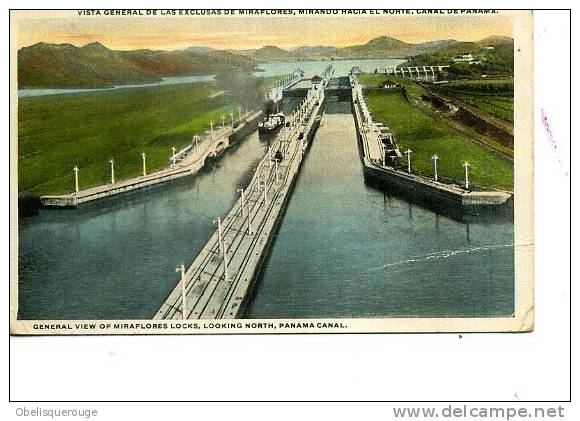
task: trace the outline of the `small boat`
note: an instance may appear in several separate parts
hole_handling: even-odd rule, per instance
[[[264,119],[258,123],[258,133],[261,135],[268,135],[268,136],[276,134],[284,124],[285,120],[285,117],[283,113],[278,113],[276,114],[270,114]]]

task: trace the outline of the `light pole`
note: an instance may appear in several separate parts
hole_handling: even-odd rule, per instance
[[[233,113],[230,113],[231,121],[231,126],[233,129],[234,125],[234,117]]]
[[[430,158],[433,160],[434,170],[434,180],[437,181],[438,181],[437,164],[437,160],[440,158],[436,155],[434,155]]]
[[[212,222],[215,224],[217,224],[218,228],[218,242],[219,246],[220,254],[224,255],[225,254],[224,245],[222,239],[222,235],[221,218],[218,218]]]
[[[248,113],[248,109],[246,106],[245,111],[245,116],[247,119]]]
[[[142,159],[142,172],[143,176],[145,176],[147,175],[146,170],[146,155],[143,151],[141,155]]]
[[[237,191],[241,193],[241,202],[240,206],[241,214],[242,218],[244,215],[244,201],[245,203],[244,189],[242,188],[238,188]]]
[[[229,280],[228,266],[227,255],[225,252],[223,256],[224,274],[224,278],[225,282],[228,282]],[[224,245],[224,250],[225,248],[225,243]]]
[[[187,317],[186,311],[187,307],[186,296],[185,273],[185,269],[184,264],[181,264],[180,267],[176,268],[176,272],[181,272],[181,279],[180,284],[181,282],[182,302],[182,318],[184,321]]]
[[[411,173],[411,168],[410,155],[413,151],[409,149],[408,148],[405,152],[407,155],[407,167],[408,173]]]
[[[247,211],[247,216],[248,234],[251,235],[253,234],[253,229],[251,223],[250,205],[250,201],[246,201]]]
[[[241,107],[238,107],[238,119],[240,122],[241,118]]]
[[[276,158],[274,159],[275,163],[275,172],[276,182],[279,182],[279,177],[278,172],[279,166],[279,162],[278,158]]]
[[[463,166],[465,169],[465,189],[469,189],[469,182],[468,173],[468,169],[470,166],[471,165],[467,162],[466,161],[463,165]]]
[[[111,159],[109,161],[111,169],[111,184],[113,184],[115,183],[114,170],[114,161],[115,160]]]
[[[269,204],[268,203],[267,198],[267,180],[265,175],[264,174],[263,185],[263,200],[265,205]]]
[[[222,128],[225,128],[225,117],[222,113],[221,120],[222,118]]]
[[[195,145],[196,150],[198,147],[198,143],[200,139],[200,136],[196,135],[193,136],[193,141]]]
[[[172,147],[172,161],[174,167],[176,164],[176,148],[174,147]]]
[[[218,239],[221,255],[222,253],[224,268],[224,278],[226,282],[229,280],[228,271],[227,254],[225,246],[225,244],[222,237],[221,218],[218,218],[212,222],[217,223],[218,227]]]
[[[211,138],[213,141],[214,135],[213,126],[213,122],[214,121],[210,122],[210,126]]]
[[[75,174],[75,193],[78,193],[79,191],[79,186],[78,175],[79,169],[76,165],[73,169],[73,170]]]

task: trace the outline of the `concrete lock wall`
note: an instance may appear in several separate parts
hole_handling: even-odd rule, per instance
[[[351,95],[351,107],[354,117],[357,134],[357,140],[365,181],[369,184],[387,191],[404,197],[411,202],[439,210],[443,210],[447,213],[458,214],[468,213],[473,215],[488,214],[492,212],[508,212],[513,205],[513,194],[493,190],[481,192],[476,192],[465,190],[457,186],[448,185],[437,183],[430,179],[417,174],[409,174],[402,170],[389,167],[380,167],[372,163],[365,155],[364,139],[361,133],[361,116],[358,110],[359,105],[354,96]]]

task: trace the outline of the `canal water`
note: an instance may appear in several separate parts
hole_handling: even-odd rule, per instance
[[[292,62],[274,61],[257,64],[262,71],[254,73],[257,76],[263,76],[265,77],[290,74],[294,69],[303,69],[305,78],[310,78],[317,74],[320,75],[323,70],[331,63],[337,75],[348,75],[351,69],[356,66],[360,68],[363,72],[373,73],[377,69],[383,69],[387,67],[392,67],[404,62],[406,60],[400,59],[386,58],[388,59],[365,59],[343,60],[305,60]]]
[[[409,203],[364,184],[349,104],[334,103],[329,106],[304,164],[279,232],[247,313],[247,317],[300,318],[306,317],[451,316],[505,316],[513,313],[514,289],[513,224],[505,221],[462,222]],[[231,149],[201,174],[152,189],[81,207],[75,210],[43,211],[38,216],[21,219],[19,225],[19,319],[146,319],[152,317],[180,278],[175,269],[182,262],[188,265],[198,253],[215,229],[211,220],[227,213],[238,197],[236,189],[248,183],[255,167],[268,146],[254,133]],[[297,64],[286,63],[288,73]],[[327,63],[317,62],[321,72]]]
[[[505,221],[460,222],[365,185],[357,145],[354,121],[347,103],[345,113],[325,114],[301,172],[278,235],[246,316],[253,318],[366,317],[391,316],[473,317],[512,315],[514,308],[514,279],[513,224]],[[342,110],[334,104],[327,111]]]
[[[249,183],[255,167],[264,154],[267,147],[255,133],[228,150],[202,173],[147,190],[71,210],[41,211],[39,216],[21,219],[19,226],[19,319],[151,319],[180,278],[175,269],[183,262],[188,266],[215,230],[212,220],[226,214],[237,199],[237,188]]]

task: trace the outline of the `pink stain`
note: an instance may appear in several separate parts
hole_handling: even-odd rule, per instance
[[[554,153],[556,157],[558,163],[562,168],[562,162],[561,160],[557,142],[553,134],[548,118],[544,109],[542,107],[541,112],[541,117],[543,126],[546,133],[547,138]],[[567,176],[567,171],[566,174]]]

